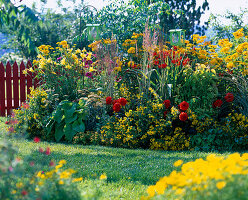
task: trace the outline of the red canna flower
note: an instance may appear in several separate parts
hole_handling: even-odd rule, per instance
[[[185,121],[189,118],[188,117],[187,113],[183,112],[181,113],[180,113],[179,118],[181,121]]]
[[[185,101],[184,101],[180,103],[179,107],[181,111],[185,111],[189,108],[189,104]]]
[[[121,109],[121,104],[119,103],[115,103],[113,107],[114,112],[119,112]]]

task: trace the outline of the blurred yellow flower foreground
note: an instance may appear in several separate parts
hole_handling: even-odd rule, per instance
[[[147,197],[142,197],[142,199],[174,199],[172,200],[186,199],[245,199],[245,195],[248,184],[248,180],[247,176],[248,172],[248,152],[241,155],[238,153],[234,153],[225,158],[222,156],[217,156],[214,154],[208,155],[205,161],[201,158],[191,162],[186,163],[181,166],[181,171],[172,171],[170,175],[162,178],[154,185],[148,187],[147,191],[149,196]],[[178,167],[182,164],[181,159],[180,161],[175,162],[173,166]],[[230,197],[229,195],[227,191],[230,191]],[[226,188],[226,191],[223,190]]]

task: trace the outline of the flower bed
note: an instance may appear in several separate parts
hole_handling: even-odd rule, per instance
[[[42,83],[41,87],[31,92],[28,102],[19,109],[15,111],[10,121],[12,125],[8,130],[15,134],[26,133],[31,138],[37,136],[50,141],[62,141],[86,144],[95,144],[129,148],[144,148],[170,150],[187,150],[191,149],[210,150],[234,150],[247,149],[248,139],[248,124],[247,61],[248,43],[242,29],[235,31],[233,40],[220,39],[218,45],[214,45],[207,41],[205,36],[193,35],[191,42],[187,40],[185,46],[181,47],[171,46],[155,32],[152,34],[147,27],[143,34],[134,33],[131,39],[123,41],[123,46],[117,46],[117,39],[103,39],[89,45],[93,52],[73,48],[65,41],[59,42],[56,50],[47,44],[39,47],[40,53],[34,63],[38,67],[30,69]]]

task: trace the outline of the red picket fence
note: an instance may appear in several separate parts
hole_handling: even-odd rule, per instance
[[[37,80],[34,79],[34,75],[30,72],[29,71],[27,75],[23,74],[23,70],[24,70],[33,66],[29,60],[26,65],[22,62],[21,62],[20,66],[15,62],[12,67],[8,61],[5,68],[3,63],[0,63],[0,116],[4,116],[9,115],[11,114],[11,110],[20,107],[21,103],[26,101],[27,94],[31,93],[30,92],[30,87],[32,87],[36,88],[37,86]]]

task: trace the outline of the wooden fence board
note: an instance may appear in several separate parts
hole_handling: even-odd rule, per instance
[[[23,74],[23,70],[27,68],[31,68],[32,66],[31,62],[29,60],[26,67],[22,61],[19,67],[16,62],[15,62],[12,67],[9,61],[6,65],[6,69],[3,64],[4,63],[0,63],[0,116],[4,116],[9,115],[11,114],[11,110],[20,107],[21,103],[26,101],[27,94],[31,93],[30,92],[30,87],[32,87],[36,88],[38,84],[37,85],[38,81],[34,78],[36,76],[30,72],[29,71],[27,75]]]

